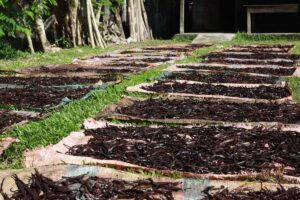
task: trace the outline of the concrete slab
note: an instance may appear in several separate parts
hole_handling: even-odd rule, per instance
[[[195,39],[194,39],[192,43],[194,44],[201,43],[220,43],[232,40],[235,36],[237,34],[231,33],[199,33]]]

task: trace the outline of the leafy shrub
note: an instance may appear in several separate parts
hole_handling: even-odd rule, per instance
[[[13,59],[22,57],[26,54],[25,53],[13,48],[9,43],[2,39],[0,41],[0,59]]]

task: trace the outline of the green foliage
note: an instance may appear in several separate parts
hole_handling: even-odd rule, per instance
[[[9,43],[4,41],[5,40],[0,40],[0,59],[13,59],[22,57],[26,54],[13,48]]]
[[[28,16],[33,16],[35,17],[36,15],[40,16],[45,15],[49,15],[50,13],[50,6],[56,6],[57,4],[56,0],[31,0],[29,4],[30,5],[30,9],[28,9],[32,12],[28,14],[30,15]]]
[[[97,7],[105,7],[109,8],[112,12],[115,12],[117,8],[118,8],[124,4],[124,0],[92,0],[93,5]]]
[[[15,37],[16,32],[30,33],[30,30],[20,24],[17,19],[17,16],[19,16],[19,13],[14,11],[15,10],[10,10],[10,6],[13,6],[6,0],[0,0],[0,37],[2,37],[6,35],[9,36]]]
[[[71,40],[67,38],[59,38],[59,39],[55,41],[55,44],[60,47],[65,48],[69,48],[73,47],[73,44]]]
[[[42,0],[20,1],[10,2],[7,0],[0,0],[0,37],[7,36],[15,37],[16,33],[20,32],[28,34],[31,34],[32,26],[32,22],[37,16],[42,17],[50,14],[50,7],[57,5],[56,0]]]

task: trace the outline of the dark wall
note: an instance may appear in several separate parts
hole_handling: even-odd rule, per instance
[[[168,39],[172,37],[179,32],[180,9],[180,0],[146,0],[146,2],[145,3],[149,19],[149,22],[152,28],[153,33],[155,38],[159,38]]]
[[[267,4],[289,4],[300,3],[300,1],[298,0],[242,0],[240,1],[244,3],[244,5],[250,5],[254,4],[252,5]]]
[[[201,32],[205,31],[210,32],[218,31],[220,28],[222,24],[221,23],[221,4],[220,0],[194,0],[194,3],[192,11],[193,12],[192,31],[195,32]]]
[[[186,32],[229,32],[246,31],[247,24],[246,11],[245,5],[258,4],[285,4],[300,3],[300,0],[186,0],[185,28]],[[149,22],[152,27],[155,38],[171,38],[174,34],[179,33],[180,0],[146,0],[146,5],[149,17]],[[300,13],[294,14],[262,14],[256,15],[253,19],[254,28],[252,29],[256,32],[300,32]]]
[[[291,33],[300,32],[300,14],[298,10],[298,13],[280,13],[256,14],[252,16],[252,31],[255,33],[282,33],[289,32]],[[246,0],[243,4],[242,13],[244,22],[242,24],[241,23],[239,28],[244,31],[246,30],[246,9],[243,5],[253,5],[276,4],[300,4],[300,0]]]

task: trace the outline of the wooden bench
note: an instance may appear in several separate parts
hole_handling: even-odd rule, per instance
[[[252,33],[252,14],[263,13],[297,13],[299,10],[299,5],[297,4],[279,4],[277,5],[245,5],[246,8],[247,6],[247,33],[250,34]]]

